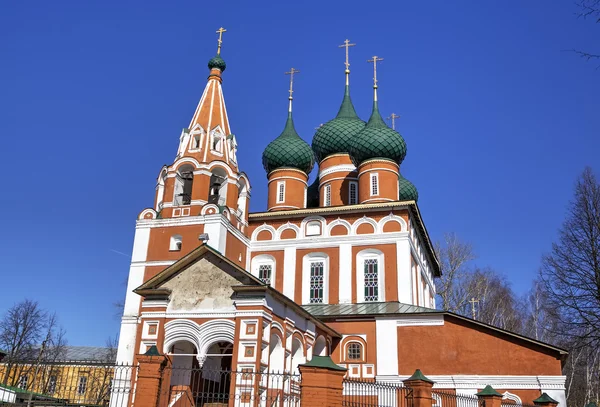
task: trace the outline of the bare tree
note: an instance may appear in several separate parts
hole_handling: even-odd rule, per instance
[[[579,7],[578,17],[584,19],[592,19],[596,23],[600,23],[600,0],[579,0],[575,3]],[[600,59],[600,54],[596,53],[592,53],[575,49],[572,51],[579,55],[583,58],[588,60],[595,59]]]
[[[466,305],[469,299],[469,294],[464,289],[463,281],[468,273],[469,262],[475,258],[471,244],[462,241],[453,233],[449,233],[444,236],[444,244],[436,243],[435,248],[440,264],[442,275],[436,285],[437,293],[441,300],[440,307],[445,310],[457,312]]]
[[[92,370],[89,376],[89,386],[88,397],[91,402],[99,405],[108,400],[110,396],[112,381],[114,374],[114,369],[120,369],[115,364],[117,354],[118,342],[118,336],[107,338],[106,344],[106,348],[98,361],[97,369]]]
[[[564,333],[573,340],[575,346],[590,346],[596,349],[600,348],[600,187],[591,169],[587,167],[576,182],[574,197],[568,210],[567,216],[559,233],[559,240],[552,245],[552,252],[543,258],[540,276],[547,292],[550,305],[555,309]]]

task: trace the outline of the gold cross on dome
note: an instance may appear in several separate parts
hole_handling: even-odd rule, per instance
[[[478,300],[473,297],[470,301],[467,302],[471,303],[472,314],[472,318],[475,319],[476,319],[476,311],[475,304],[479,304],[479,300]]]
[[[350,44],[350,40],[346,39],[342,45],[339,45],[339,48],[345,48],[346,59],[345,60],[346,71],[349,72],[349,65],[350,67],[349,58],[349,47],[355,46],[357,44],[351,43]]]
[[[389,119],[391,119],[392,127],[393,130],[395,130],[395,119],[400,118],[400,115],[396,115],[395,113],[392,113],[390,117],[386,118]]]
[[[292,99],[293,90],[293,86],[294,74],[296,74],[300,72],[300,71],[292,67],[289,72],[285,72],[286,75],[290,75],[290,83],[289,94],[289,98]]]
[[[381,58],[377,56],[373,56],[372,59],[371,59],[366,62],[373,63],[374,71],[374,78],[373,76],[374,83],[374,87],[377,88],[377,62],[383,61],[383,58]]]
[[[217,54],[219,55],[221,50],[222,42],[222,37],[223,33],[227,31],[227,30],[222,27],[220,27],[216,32],[218,35],[219,33],[218,43],[218,47]]]

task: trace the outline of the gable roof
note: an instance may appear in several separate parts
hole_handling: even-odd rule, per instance
[[[317,326],[324,331],[335,337],[342,337],[339,333],[322,321],[305,310],[298,304],[247,271],[221,254],[220,252],[206,244],[202,244],[182,258],[159,273],[132,291],[142,296],[159,295],[170,295],[170,289],[161,288],[161,285],[183,271],[206,255],[208,254],[213,255],[218,259],[232,266],[245,280],[251,284],[244,284],[241,280],[239,286],[232,286],[233,291],[237,293],[244,293],[261,292],[268,293],[276,300],[291,308],[303,317],[310,320]]]
[[[162,284],[181,272],[207,254],[215,255],[219,260],[223,261],[231,266],[237,271],[242,274],[245,279],[257,286],[261,286],[265,285],[262,281],[230,260],[215,249],[206,244],[203,244],[160,272],[155,276],[148,280],[140,286],[133,290],[136,293],[143,296],[152,295],[169,295],[171,290],[160,288]]]

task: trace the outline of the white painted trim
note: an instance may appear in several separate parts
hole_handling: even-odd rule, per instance
[[[377,373],[380,375],[397,377],[398,373],[398,331],[396,323],[394,320],[381,319],[376,319],[376,340]]]
[[[483,389],[487,384],[497,389],[506,389],[517,390],[532,389],[545,390],[549,389],[556,390],[564,390],[565,386],[566,376],[539,376],[491,375],[443,375],[427,374],[427,377],[435,382],[434,389],[462,389],[466,390],[471,389]],[[381,374],[376,375],[377,380],[393,383],[400,383],[408,378],[408,375],[397,375],[383,374],[379,368],[378,362],[378,369]],[[376,337],[380,338],[379,333]]]
[[[324,186],[323,199],[323,204],[326,208],[327,207],[331,206],[331,184],[328,184]]]
[[[329,274],[330,264],[329,257],[327,254],[320,252],[315,253],[310,253],[303,256],[302,263],[302,304],[310,304],[310,267],[312,262],[323,262],[323,304],[329,304],[329,280],[330,272]]]
[[[339,261],[338,265],[339,271],[339,303],[352,303],[352,265],[353,261],[352,250],[352,244],[339,244]]]
[[[405,220],[401,217],[396,215],[391,212],[390,213],[390,214],[384,217],[378,222],[379,226],[378,230],[380,234],[381,233],[384,233],[383,230],[384,225],[389,222],[393,222],[394,221],[400,223],[401,228],[401,232],[405,232],[408,230],[408,226]]]
[[[357,234],[357,230],[360,225],[364,223],[368,223],[372,225],[374,230],[373,234],[377,234],[380,233],[379,226],[377,222],[373,219],[369,217],[363,216],[364,217],[358,219],[354,222],[352,226],[351,233],[355,235]],[[365,235],[361,235],[359,236],[363,236]]]
[[[275,281],[277,277],[276,268],[276,262],[275,258],[271,255],[267,254],[260,254],[262,255],[254,256],[251,261],[252,263],[251,274],[260,279],[260,275],[259,271],[261,266],[266,265],[271,266],[270,286],[274,288],[275,286]]]
[[[368,235],[368,239],[365,239],[365,235],[329,236],[307,237],[301,236],[300,238],[292,240],[252,241],[250,244],[250,249],[252,252],[257,251],[282,250],[286,247],[290,246],[291,242],[298,249],[306,249],[334,247],[344,243],[351,243],[355,246],[373,245],[382,244],[395,244],[397,241],[407,237],[407,232],[393,232],[395,233],[377,234]]]
[[[397,317],[397,327],[418,326],[444,326],[444,319],[443,315],[413,315],[411,316],[401,316]]]
[[[251,238],[255,242],[257,238],[259,233],[265,230],[271,232],[272,238],[273,239],[275,239],[277,230],[272,226],[265,223],[265,224],[262,225],[256,228],[253,232]]]
[[[385,256],[380,250],[374,249],[366,249],[356,253],[356,276],[357,302],[362,303],[366,302],[364,298],[364,262],[368,259],[377,259],[377,263],[378,295],[376,302],[385,302]]]
[[[326,232],[325,236],[331,236],[331,232],[334,227],[340,225],[344,226],[347,230],[347,234],[349,235],[350,234],[352,229],[352,225],[348,221],[344,219],[339,218],[330,222],[327,226]]]
[[[327,168],[319,172],[319,179],[321,179],[326,176],[333,173],[340,172],[353,172],[357,170],[356,166],[355,166],[351,164],[338,164],[340,165],[335,165]]]
[[[285,181],[278,181],[277,183],[276,198],[276,203],[285,203],[286,191],[286,185]]]
[[[515,402],[516,404],[521,405],[522,403],[522,401],[520,397],[514,394],[507,391],[504,391],[502,399],[505,400],[510,400]]]
[[[296,268],[296,248],[292,246],[288,246],[284,248],[283,282],[283,294],[289,298],[294,299],[295,288]]]
[[[369,174],[370,188],[369,192],[369,196],[379,196],[380,194],[380,187],[378,173],[376,172],[370,172]],[[374,189],[376,190],[374,193]]]
[[[288,222],[287,224],[282,225],[277,229],[275,239],[280,241],[282,232],[288,229],[293,229],[296,233],[296,238],[300,237],[301,232],[300,227],[292,223]]]

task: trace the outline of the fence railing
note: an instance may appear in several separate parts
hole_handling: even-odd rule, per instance
[[[176,404],[178,407],[207,406],[216,407],[231,406],[300,407],[300,375],[267,372],[255,372],[251,369],[243,369],[236,371],[213,370],[205,368],[173,367],[166,367],[163,373],[163,379],[169,381],[169,393],[167,397],[161,397],[159,401],[159,407],[168,407]]]
[[[412,389],[405,387],[400,383],[379,382],[374,380],[361,380],[346,378],[343,382],[342,406],[347,407],[413,407]]]
[[[0,404],[5,404],[17,406],[108,406],[110,402],[113,407],[127,406],[132,394],[131,379],[136,377],[137,368],[130,365],[79,361],[75,362],[61,361],[55,362],[32,363],[28,362],[16,362],[0,365]]]

